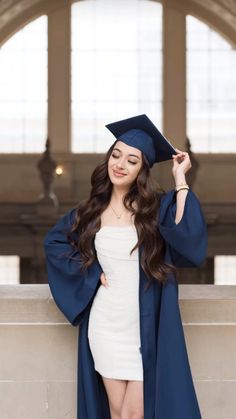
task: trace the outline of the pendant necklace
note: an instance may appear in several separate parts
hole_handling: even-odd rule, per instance
[[[118,215],[114,209],[110,203],[110,205],[113,211],[116,216],[117,219],[120,219],[122,214],[124,211],[119,214]]]

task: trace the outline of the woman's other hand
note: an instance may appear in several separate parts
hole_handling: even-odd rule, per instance
[[[184,152],[176,148],[175,149],[178,155],[172,155],[173,159],[173,162],[172,173],[174,177],[175,178],[179,177],[184,176],[191,167],[192,166],[191,163],[189,155],[187,152]]]
[[[102,272],[100,276],[100,278],[102,285],[106,287],[107,289],[109,286],[109,284],[107,279],[106,278],[104,273]]]

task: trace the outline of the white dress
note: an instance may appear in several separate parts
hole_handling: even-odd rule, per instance
[[[88,336],[90,348],[94,361],[95,369],[103,376],[108,378],[132,380],[139,380],[143,381],[143,367],[140,349],[140,330],[139,307],[139,271],[138,248],[130,255],[129,252],[137,242],[138,238],[135,226],[131,225],[129,226],[103,226],[96,234],[94,242],[98,260],[101,266],[110,286],[107,289],[103,284],[99,287],[92,304],[89,317],[88,332]]]

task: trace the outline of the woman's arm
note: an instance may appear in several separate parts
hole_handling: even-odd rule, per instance
[[[180,192],[176,192],[174,189],[162,196],[159,214],[159,230],[162,236],[167,243],[173,264],[178,267],[192,267],[201,265],[206,258],[207,246],[208,242],[207,235],[207,228],[205,219],[198,199],[191,189],[188,190],[184,205],[183,214],[180,221],[176,224],[177,202],[177,197]]]
[[[184,210],[185,203],[188,191],[187,189],[182,189],[178,191],[176,195],[176,202],[177,204],[176,209],[176,213],[175,222],[177,225],[180,221],[182,217]],[[183,172],[177,172],[175,175],[175,185],[177,186],[181,185],[186,184],[186,180],[185,175]]]
[[[203,263],[206,257],[207,245],[207,228],[205,219],[198,199],[192,190],[182,189],[177,192],[172,190],[163,196],[161,200],[159,219],[159,229],[168,246],[172,262],[178,267],[189,267],[198,266]],[[185,173],[191,168],[191,164],[188,153],[175,149],[179,153],[173,156],[173,166],[172,171],[175,181],[176,186],[186,184]]]
[[[63,313],[72,325],[75,326],[81,323],[87,310],[89,304],[96,292],[97,286],[100,282],[99,277],[102,271],[101,267],[96,261],[88,268],[87,273],[81,273],[80,269],[79,254],[78,250],[73,249],[67,238],[67,234],[70,230],[74,221],[75,209],[72,209],[63,216],[46,235],[44,239],[44,245],[46,260],[46,264],[48,276],[48,281],[51,292],[58,307]]]

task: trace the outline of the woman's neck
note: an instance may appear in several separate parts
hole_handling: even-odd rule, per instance
[[[111,197],[110,201],[117,204],[118,205],[122,205],[123,199],[126,194],[128,191],[128,190],[123,188],[119,188],[113,187],[112,194],[111,192]]]

